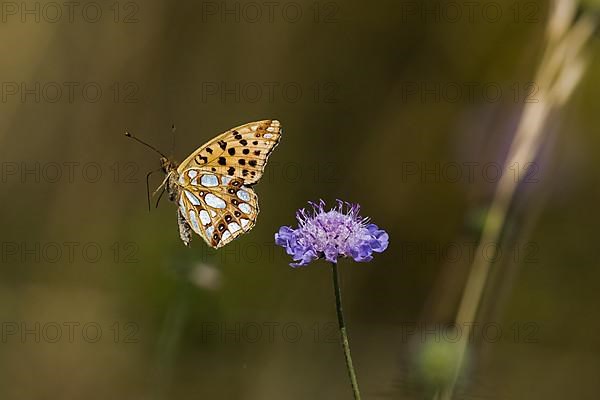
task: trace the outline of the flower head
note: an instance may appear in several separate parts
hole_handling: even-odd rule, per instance
[[[296,229],[286,226],[281,227],[279,232],[275,234],[276,245],[283,246],[296,263],[289,264],[294,267],[308,265],[311,261],[322,258],[334,263],[341,257],[351,257],[358,262],[367,262],[372,260],[372,252],[383,252],[388,246],[389,236],[385,231],[381,230],[374,224],[370,224],[368,218],[363,218],[359,216],[360,205],[337,200],[337,207],[325,212],[325,202],[321,199],[318,204],[308,202],[313,208],[312,212],[302,209],[297,212],[298,227]]]

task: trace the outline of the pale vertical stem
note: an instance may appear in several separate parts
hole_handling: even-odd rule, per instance
[[[467,344],[471,333],[472,325],[477,313],[495,254],[491,256],[485,253],[484,248],[488,243],[497,243],[505,223],[508,210],[517,188],[526,171],[521,170],[529,163],[534,161],[543,135],[543,128],[550,112],[564,103],[582,74],[583,63],[579,57],[579,53],[593,32],[596,24],[594,17],[584,15],[571,27],[555,35],[549,35],[547,48],[535,76],[537,85],[539,89],[536,103],[527,103],[512,142],[508,157],[504,165],[503,174],[496,189],[493,200],[485,220],[481,236],[457,313],[455,321],[456,325],[467,328],[465,333],[459,339],[454,374],[450,383],[440,393],[436,393],[435,399],[451,400],[455,387],[463,365]],[[506,173],[510,170],[514,171],[516,165],[517,175]],[[559,8],[555,4],[554,13]]]

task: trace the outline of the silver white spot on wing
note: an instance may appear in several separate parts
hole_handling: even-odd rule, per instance
[[[241,218],[240,221],[242,225],[243,229],[244,228],[249,224],[249,220],[247,219]]]
[[[243,190],[238,190],[237,193],[237,197],[244,201],[250,201],[250,197],[249,193]]]
[[[230,222],[228,226],[229,231],[233,234],[241,229],[241,227],[235,222]]]
[[[214,231],[214,227],[212,226],[211,226],[206,229],[206,234],[209,240],[212,238],[212,235]]]
[[[215,195],[211,193],[208,193],[205,197],[205,202],[211,207],[219,209],[223,209],[227,206],[226,205],[225,201]]]
[[[185,177],[182,173],[179,177],[178,182],[180,185],[184,185],[185,183]]]
[[[194,205],[200,205],[200,201],[199,200],[195,195],[190,192],[186,190],[184,190],[184,192],[189,201]]]
[[[191,179],[192,179],[199,173],[195,170],[192,169],[188,171],[188,175],[190,178]]]
[[[245,203],[240,203],[238,207],[239,207],[240,210],[247,214],[250,214],[252,210],[251,206],[249,204]]]
[[[228,183],[232,180],[231,178],[227,176],[224,176],[221,178],[223,185],[228,185]]]
[[[216,212],[213,210],[209,210],[211,215],[212,218],[213,216],[213,218],[217,216]]]
[[[225,231],[224,231],[221,238],[221,242],[223,242],[227,240],[231,235],[231,233],[227,230]]]
[[[202,225],[208,225],[211,221],[211,219],[208,212],[205,210],[201,210],[199,214]]]
[[[200,232],[198,221],[195,210],[190,210],[189,213],[190,220],[192,227],[196,233]]]
[[[219,182],[218,183],[218,178],[214,175],[206,174],[208,175],[202,175],[201,180],[201,185],[207,187],[213,187],[218,186]]]
[[[264,134],[263,137],[267,139],[269,139],[273,137],[274,136],[270,133],[266,133],[268,134]]]

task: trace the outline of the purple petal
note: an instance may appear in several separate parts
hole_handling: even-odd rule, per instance
[[[317,203],[309,202],[312,210],[301,209],[297,211],[298,227],[294,228],[283,225],[275,235],[275,243],[284,248],[294,261],[291,265],[295,267],[306,265],[319,258],[323,258],[330,262],[337,262],[340,257],[350,257],[359,262],[366,262],[371,260],[374,252],[380,253],[387,249],[389,242],[389,235],[374,224],[369,223],[369,218],[362,218],[359,214],[360,208],[358,204],[338,200],[333,208],[326,211],[324,201],[320,199]]]
[[[313,260],[318,258],[317,254],[312,250],[308,250],[299,257],[294,257],[294,261],[298,261],[295,263],[291,263],[290,266],[295,267],[304,266],[309,264]]]
[[[287,243],[294,240],[294,230],[289,227],[285,226],[282,226],[279,231],[279,232],[275,234],[275,242],[277,245],[285,247]]]
[[[329,245],[331,246],[327,246],[324,252],[325,256],[325,259],[329,262],[336,263],[339,255],[337,249],[333,246]]]

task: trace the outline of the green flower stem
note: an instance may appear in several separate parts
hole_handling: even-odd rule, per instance
[[[337,263],[332,263],[332,275],[335,295],[337,316],[339,325],[341,342],[343,349],[347,368],[355,400],[360,400],[361,398],[358,386],[355,369],[354,368],[350,352],[349,342],[345,325],[342,307],[341,293],[338,274]]]

